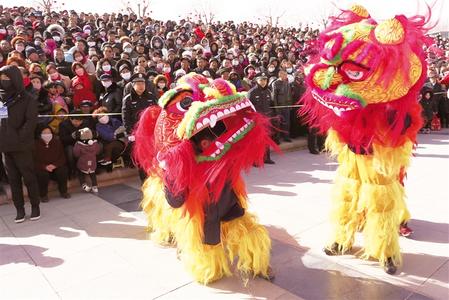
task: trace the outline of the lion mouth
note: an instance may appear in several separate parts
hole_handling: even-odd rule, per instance
[[[341,116],[342,113],[360,108],[363,106],[356,100],[351,99],[343,96],[334,96],[336,95],[329,96],[325,95],[321,95],[316,91],[312,89],[312,95],[314,99],[327,108],[333,111],[337,116]]]
[[[196,159],[199,161],[205,161],[218,160],[236,143],[246,136],[247,133],[254,127],[255,123],[253,119],[253,115],[255,111],[254,106],[247,98],[241,99],[206,109],[195,122],[195,129],[190,139],[198,146],[202,140],[206,139],[211,143],[204,149],[198,149],[199,154]]]

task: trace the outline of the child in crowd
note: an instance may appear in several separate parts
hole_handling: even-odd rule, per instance
[[[430,90],[423,90],[421,94],[420,105],[421,103],[422,111],[422,115],[424,122],[423,128],[421,129],[421,133],[423,133],[427,134],[431,133],[431,124],[433,116],[433,104],[432,100],[433,96],[433,92]]]
[[[100,146],[97,141],[93,137],[92,130],[86,127],[79,130],[80,134],[79,133],[80,138],[75,144],[73,151],[74,156],[78,158],[77,163],[77,167],[79,171],[79,178],[82,188],[86,193],[91,191],[96,194],[98,191],[97,180],[95,172],[97,167],[96,157],[100,152]],[[85,179],[86,175],[89,175],[91,182],[91,187],[87,184]]]

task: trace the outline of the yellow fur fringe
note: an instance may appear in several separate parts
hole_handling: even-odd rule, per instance
[[[172,209],[168,204],[165,198],[162,180],[156,176],[150,176],[143,185],[144,198],[141,205],[148,217],[148,222],[152,240],[163,245],[171,244],[176,242],[179,257],[196,281],[203,284],[207,284],[226,276],[231,276],[230,267],[237,257],[237,268],[243,275],[262,276],[268,278],[268,272],[270,260],[271,241],[265,227],[257,223],[255,216],[246,212],[244,216],[228,222],[222,222],[221,243],[213,246],[203,244],[203,226],[199,216],[189,216],[187,213],[183,214],[183,208]],[[240,178],[235,184],[234,189],[243,208],[247,207],[245,187]]]
[[[155,242],[161,245],[167,246],[168,245],[173,245],[175,242],[172,225],[179,220],[181,214],[181,210],[175,210],[170,207],[166,200],[163,185],[162,179],[156,176],[150,176],[145,182],[142,188],[143,192],[143,198],[141,205],[148,218],[148,230],[150,233],[150,238]]]
[[[374,257],[383,265],[386,261],[390,256],[396,265],[400,265],[401,259],[398,237],[398,231],[400,223],[410,218],[405,202],[404,188],[399,181],[399,175],[402,168],[406,169],[409,165],[413,145],[410,141],[400,147],[394,148],[384,147],[377,145],[373,145],[373,155],[356,155],[345,144],[341,143],[336,132],[331,130],[326,141],[326,147],[332,156],[337,156],[339,165],[332,195],[332,206],[331,219],[334,229],[330,243],[337,242],[344,252],[351,248],[354,240],[354,235],[357,230],[362,230],[365,238],[364,258]]]

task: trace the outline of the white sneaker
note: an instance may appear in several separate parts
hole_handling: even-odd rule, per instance
[[[91,189],[93,193],[97,194],[99,191],[98,192],[98,187],[97,186],[93,186]]]
[[[82,185],[82,189],[86,192],[87,192],[87,193],[91,191],[92,188],[85,183]]]

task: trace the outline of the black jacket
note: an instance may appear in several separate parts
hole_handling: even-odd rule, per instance
[[[290,105],[291,103],[291,95],[290,86],[288,82],[289,81],[284,81],[280,79],[278,79],[272,83],[272,96],[274,104],[274,105],[279,106],[283,106]]]
[[[77,140],[76,135],[72,134],[80,129],[87,127],[91,129],[91,130],[95,135],[95,124],[89,122],[89,118],[85,118],[82,123],[79,127],[75,127],[72,123],[70,119],[65,120],[59,124],[59,137],[64,147],[70,146],[74,146]]]
[[[140,96],[135,93],[133,88],[130,93],[123,99],[122,112],[122,116],[123,124],[125,127],[128,134],[132,133],[133,129],[137,122],[139,118],[140,113],[148,107],[152,105],[157,105],[157,99],[155,94],[146,91]]]
[[[0,119],[0,152],[4,152],[23,151],[33,149],[34,143],[34,133],[37,122],[37,102],[30,94],[25,91],[22,76],[20,70],[14,66],[5,66],[0,69],[0,74],[6,74],[11,80],[11,86],[6,90],[0,86],[0,100],[3,105],[7,107],[8,117]]]
[[[107,88],[105,92],[101,94],[99,99],[101,106],[103,106],[107,108],[109,113],[121,113],[122,107],[122,95],[123,95],[122,91],[118,86],[116,83],[112,83],[112,85],[111,86]]]
[[[250,89],[247,94],[247,98],[251,101],[255,108],[257,112],[258,112],[267,116],[272,116],[272,110],[270,107],[272,104],[272,98],[271,91],[268,87],[268,84],[266,87],[262,88],[260,85],[256,84],[256,86]]]

